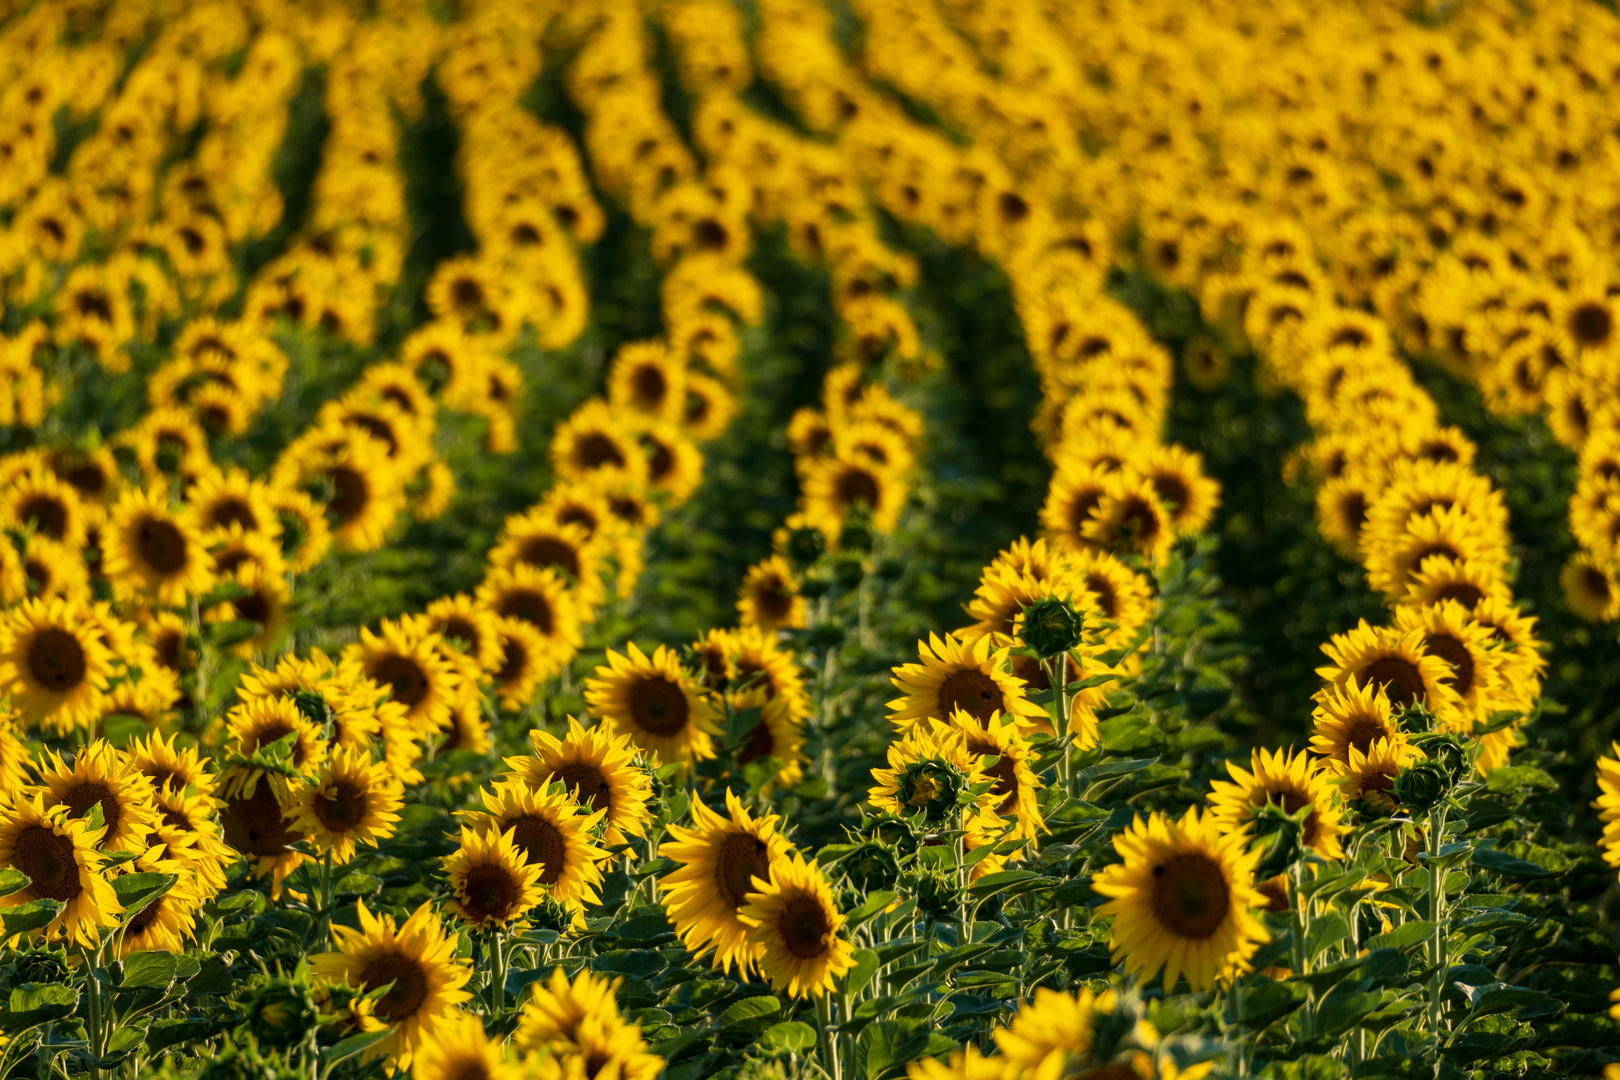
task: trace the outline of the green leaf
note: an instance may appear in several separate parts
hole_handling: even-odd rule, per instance
[[[985,899],[1018,884],[1044,878],[1040,874],[1026,870],[1009,870],[986,875],[970,886],[969,891],[975,898]]]
[[[364,1051],[392,1035],[392,1027],[378,1032],[358,1033],[342,1040],[323,1052],[321,1056],[327,1068]]]
[[[152,902],[166,894],[178,881],[177,876],[152,872],[143,872],[113,877],[111,884],[122,908],[121,922],[126,923],[143,910]]]
[[[0,870],[0,896],[8,896],[29,885],[31,879],[21,871],[10,867]]]
[[[851,997],[859,996],[875,976],[881,962],[878,953],[869,949],[860,949],[854,955],[855,964],[847,976],[847,990]]]
[[[75,1010],[79,995],[77,989],[59,984],[31,984],[11,989],[7,1011],[0,1013],[0,1029],[12,1036],[30,1027],[70,1016]]]
[[[338,881],[334,887],[333,894],[335,900],[351,900],[357,897],[371,896],[381,890],[383,883],[381,879],[372,875],[357,872],[347,874]]]
[[[866,1080],[882,1080],[886,1077],[896,1075],[925,1050],[931,1034],[929,1022],[919,1019],[896,1019],[873,1022],[862,1033],[860,1041],[865,1048]]]
[[[808,1024],[798,1021],[784,1021],[772,1025],[767,1029],[761,1039],[762,1043],[774,1049],[785,1050],[796,1053],[803,1053],[816,1044],[817,1038],[814,1028]]]
[[[1516,857],[1493,847],[1477,846],[1473,852],[1471,862],[1476,867],[1498,873],[1526,877],[1535,877],[1546,876],[1550,873],[1548,869],[1536,863]]]
[[[934,977],[941,977],[958,967],[976,958],[1002,947],[999,943],[982,942],[967,944],[953,948],[936,957],[931,973]]]
[[[4,926],[5,937],[28,932],[47,926],[65,906],[61,901],[46,898],[9,908],[0,910],[0,921]]]
[[[1306,935],[1306,955],[1313,960],[1327,949],[1349,937],[1349,925],[1343,914],[1337,911],[1330,912],[1312,921]]]
[[[702,1030],[687,1030],[676,1036],[650,1044],[650,1049],[668,1061],[673,1061],[695,1045],[709,1037],[709,1033]],[[812,1042],[815,1034],[812,1030]]]
[[[781,1002],[775,996],[756,996],[742,999],[728,1007],[720,1017],[721,1027],[763,1027],[762,1021],[781,1012]]]
[[[1563,1011],[1566,1006],[1543,991],[1501,983],[1495,983],[1477,987],[1456,983],[1470,1004],[1469,1021],[1495,1014],[1507,1014],[1520,1021],[1549,1018]]]
[[[1263,976],[1256,976],[1252,984],[1242,989],[1235,1002],[1241,1022],[1253,1030],[1262,1030],[1301,1007],[1309,996],[1309,986],[1295,981],[1278,982]]]
[[[1112,755],[1130,754],[1160,747],[1165,743],[1165,737],[1152,723],[1149,717],[1141,713],[1132,713],[1103,721],[1099,726],[1101,745],[1105,752]]]
[[[878,914],[894,901],[895,895],[892,891],[879,891],[869,895],[865,902],[847,915],[847,927],[851,930]]]
[[[137,989],[167,991],[176,978],[178,957],[172,953],[164,951],[144,951],[131,954],[123,963],[124,975],[118,986],[119,990],[132,990]]]
[[[1339,984],[1326,994],[1318,1006],[1316,1018],[1319,1029],[1331,1036],[1338,1036],[1352,1029],[1364,1018],[1383,1004],[1386,991],[1369,989],[1368,980],[1348,980]]]
[[[207,634],[212,645],[218,649],[227,649],[251,638],[261,630],[261,624],[251,620],[235,619],[212,624]]]
[[[252,593],[252,589],[238,582],[227,580],[219,583],[199,601],[199,607],[207,608],[244,598]]]
[[[1368,949],[1387,948],[1406,950],[1422,944],[1429,940],[1435,928],[1435,922],[1418,920],[1408,922],[1387,933],[1376,935],[1364,943]]]
[[[1269,1080],[1339,1080],[1346,1075],[1346,1068],[1343,1062],[1325,1055],[1307,1054],[1291,1060],[1270,1062],[1260,1074]]]

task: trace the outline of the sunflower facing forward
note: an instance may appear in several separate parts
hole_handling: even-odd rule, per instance
[[[368,991],[390,986],[374,1003],[374,1017],[393,1028],[389,1036],[366,1051],[367,1059],[388,1056],[391,1066],[408,1069],[416,1052],[430,1036],[437,1021],[472,996],[462,989],[472,976],[468,963],[455,957],[460,935],[448,934],[428,903],[424,903],[399,927],[391,915],[374,916],[361,900],[357,905],[359,929],[334,924],[332,930],[339,950],[310,957],[311,972],[318,978]]]
[[[373,762],[370,748],[335,748],[304,789],[293,793],[292,826],[306,835],[315,851],[331,853],[334,864],[343,865],[354,858],[358,844],[374,845],[396,833],[404,790],[385,762]]]
[[[1253,870],[1260,852],[1245,852],[1248,839],[1242,830],[1223,834],[1215,818],[1193,806],[1178,822],[1157,811],[1146,822],[1139,817],[1112,841],[1124,861],[1104,869],[1091,880],[1093,890],[1110,899],[1096,914],[1114,916],[1111,945],[1116,960],[1123,957],[1126,973],[1148,979],[1163,969],[1165,985],[1173,988],[1183,975],[1194,991],[1210,989],[1249,969],[1249,959],[1269,935],[1253,912],[1267,903],[1253,885]]]
[[[759,951],[748,939],[749,928],[738,915],[754,888],[754,878],[768,879],[772,867],[787,855],[791,845],[777,830],[778,815],[755,818],[732,791],[726,791],[727,815],[721,815],[698,800],[692,801],[693,827],[669,826],[672,839],[661,846],[660,855],[681,865],[660,881],[667,913],[690,953],[697,959],[714,950],[714,964],[728,973],[734,964],[744,975],[750,971]]]
[[[0,812],[0,866],[14,867],[28,877],[28,884],[0,900],[0,906],[12,907],[43,899],[59,900],[64,905],[43,932],[49,937],[87,946],[95,944],[103,928],[115,927],[122,909],[104,871],[106,858],[97,848],[103,829],[92,829],[87,821],[73,817],[70,806],[60,805],[47,808],[42,795],[37,794],[30,800],[20,800]]]
[[[1335,798],[1329,772],[1306,754],[1255,749],[1248,771],[1228,760],[1227,767],[1233,781],[1211,781],[1210,813],[1226,830],[1240,830],[1260,808],[1272,802],[1291,815],[1309,807],[1303,826],[1302,843],[1324,858],[1337,859],[1345,856],[1339,838],[1348,831]]]
[[[58,754],[50,754],[41,762],[40,775],[46,807],[65,806],[73,817],[83,818],[99,807],[105,827],[97,844],[103,851],[140,853],[146,849],[148,837],[159,820],[152,783],[122,751],[99,739],[68,761]]]
[[[829,886],[819,868],[796,853],[772,865],[769,882],[751,893],[736,918],[749,928],[748,940],[762,951],[758,964],[773,986],[795,996],[821,996],[854,967],[854,946],[838,934],[846,920],[838,909]]]
[[[443,869],[454,895],[447,908],[467,925],[484,928],[504,928],[519,920],[544,899],[545,891],[539,884],[544,868],[542,864],[527,861],[525,851],[514,842],[515,827],[499,833],[492,827],[481,832],[463,826],[458,850],[443,859]]]
[[[1027,699],[1021,681],[1008,671],[1008,649],[997,648],[988,634],[968,644],[952,633],[941,638],[938,634],[918,643],[920,662],[896,667],[891,681],[905,696],[890,702],[891,720],[902,729],[926,717],[944,722],[959,709],[982,721],[998,712],[1022,729],[1034,730],[1050,724],[1045,709]]]
[[[550,980],[537,983],[531,997],[522,1010],[513,1039],[518,1049],[525,1054],[543,1053],[541,1060],[553,1063],[539,1073],[544,1079],[580,1076],[617,1077],[621,1080],[655,1080],[667,1066],[663,1057],[649,1052],[638,1025],[622,1019],[613,995],[623,979],[607,979],[583,968],[571,983],[561,967],[554,969]]]
[[[132,489],[124,494],[113,509],[104,536],[103,571],[122,596],[161,606],[176,607],[184,605],[188,596],[202,596],[213,583],[212,560],[189,507],[171,507],[165,490],[155,487],[148,490]]]
[[[610,845],[629,843],[629,836],[644,836],[651,814],[647,805],[652,797],[651,776],[636,761],[637,750],[627,735],[614,736],[602,727],[587,729],[571,716],[568,734],[562,739],[539,729],[529,734],[535,756],[505,759],[509,770],[537,790],[552,782],[560,782],[585,809],[605,812],[603,841]]]
[[[63,733],[90,723],[100,714],[100,699],[113,672],[113,657],[100,638],[86,606],[79,602],[53,598],[28,600],[0,617],[0,693],[8,695],[19,719],[26,725]]]
[[[712,737],[719,733],[709,702],[697,684],[682,670],[677,652],[660,645],[649,658],[632,641],[623,654],[607,650],[608,665],[597,667],[595,676],[586,681],[585,697],[591,713],[616,734],[629,736],[635,744],[664,763],[688,763],[714,757]]]
[[[593,842],[591,833],[605,812],[583,813],[559,783],[538,790],[520,781],[505,781],[482,791],[483,807],[460,811],[462,818],[481,833],[510,834],[528,865],[539,867],[538,882],[549,895],[578,913],[587,904],[601,903],[597,891],[602,881],[601,865],[609,854]]]

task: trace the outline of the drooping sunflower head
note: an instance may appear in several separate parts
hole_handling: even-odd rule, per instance
[[[1253,752],[1250,769],[1246,770],[1228,760],[1227,767],[1233,781],[1211,781],[1210,812],[1223,828],[1234,831],[1241,829],[1267,804],[1275,804],[1290,816],[1309,807],[1300,841],[1325,858],[1343,858],[1340,836],[1347,831],[1326,770],[1306,754],[1257,749]]]
[[[629,736],[635,744],[663,763],[688,763],[714,756],[712,737],[719,733],[707,695],[681,667],[677,652],[660,645],[650,657],[630,642],[624,655],[609,649],[606,663],[586,683],[585,697],[591,714],[617,734]]]
[[[1350,748],[1355,747],[1365,753],[1373,741],[1399,734],[1400,728],[1387,695],[1381,686],[1370,683],[1349,682],[1342,687],[1326,687],[1317,694],[1317,706],[1313,713],[1312,751],[1326,759],[1347,761]]]
[[[1130,974],[1149,979],[1162,969],[1166,985],[1173,986],[1183,975],[1194,989],[1209,989],[1248,970],[1250,958],[1269,935],[1252,912],[1267,902],[1253,886],[1253,869],[1260,853],[1246,851],[1248,838],[1243,831],[1223,832],[1214,815],[1192,808],[1178,821],[1160,813],[1136,821],[1113,839],[1122,861],[1093,876],[1092,889],[1110,898],[1097,914],[1114,916],[1111,948]]]
[[[0,616],[0,682],[20,720],[27,726],[63,733],[92,722],[101,713],[100,700],[113,673],[113,656],[100,637],[91,610],[82,602],[56,598],[28,600]]]
[[[959,709],[984,722],[998,712],[1026,731],[1040,730],[1051,723],[1044,709],[1027,698],[1021,681],[1008,670],[1008,647],[998,647],[988,635],[967,644],[954,634],[942,637],[932,634],[927,642],[919,641],[919,663],[896,667],[891,682],[905,695],[889,703],[892,721],[902,728],[925,718],[945,721]]]
[[[105,827],[97,844],[104,851],[142,852],[158,817],[152,783],[126,755],[103,740],[97,740],[73,757],[70,763],[58,754],[49,754],[41,764],[40,778],[47,808],[65,804],[74,818],[87,818],[98,812]]]
[[[854,967],[854,946],[838,934],[845,923],[820,868],[796,853],[778,861],[770,868],[770,880],[752,891],[736,917],[749,928],[749,940],[762,950],[757,964],[775,987],[797,997],[820,996],[835,987],[836,981]]]
[[[454,893],[448,909],[467,925],[484,928],[510,926],[543,900],[546,894],[540,883],[545,865],[528,861],[524,850],[515,843],[515,826],[503,832],[490,828],[483,831],[462,827],[458,850],[445,858],[443,869]]]
[[[743,974],[750,972],[760,950],[748,940],[749,927],[737,917],[758,879],[768,880],[771,867],[791,850],[787,839],[776,830],[780,819],[775,815],[756,817],[728,790],[724,816],[697,799],[692,803],[693,827],[670,825],[670,838],[660,847],[660,855],[680,865],[660,880],[666,911],[689,951],[698,958],[713,950],[715,964],[728,972],[734,964]]]
[[[213,581],[212,563],[190,507],[171,507],[166,489],[155,487],[147,489],[132,488],[123,495],[113,509],[104,537],[103,571],[122,595],[152,604],[174,607],[183,606],[188,596],[199,596],[207,592]]]
[[[425,902],[400,926],[391,915],[374,916],[361,901],[358,905],[358,929],[334,924],[332,929],[339,951],[311,956],[310,967],[317,978],[367,991],[389,987],[374,1003],[373,1016],[393,1030],[388,1037],[365,1052],[369,1058],[386,1056],[396,1068],[409,1068],[416,1052],[431,1038],[437,1024],[470,996],[463,988],[472,976],[468,963],[455,957],[459,936],[446,933],[442,923]]]
[[[628,735],[615,735],[604,727],[585,728],[574,717],[569,717],[569,731],[562,739],[541,729],[530,732],[533,758],[508,758],[506,764],[532,787],[540,789],[553,782],[560,783],[586,811],[605,813],[603,841],[610,845],[628,843],[628,836],[643,836],[651,817],[648,804],[652,796],[651,775],[636,761],[638,750]]]
[[[335,864],[350,862],[359,844],[375,845],[395,833],[403,800],[403,789],[385,762],[373,762],[370,748],[338,748],[334,749],[303,789],[293,789],[292,828],[307,835],[312,846],[319,852],[331,852]]]
[[[508,780],[483,790],[483,809],[462,811],[463,816],[480,832],[511,833],[515,845],[522,853],[527,865],[539,867],[538,882],[550,896],[578,912],[587,903],[599,903],[597,889],[603,879],[599,864],[607,859],[607,852],[593,842],[592,831],[605,815],[603,811],[585,813],[560,783],[537,789],[519,780]]]

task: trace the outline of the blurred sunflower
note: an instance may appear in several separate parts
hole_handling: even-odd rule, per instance
[[[148,489],[133,488],[122,496],[112,510],[104,536],[103,571],[121,594],[131,599],[168,607],[184,607],[188,596],[202,596],[213,584],[212,562],[189,507],[172,507],[165,491],[156,487]]]
[[[101,714],[101,698],[113,673],[114,657],[98,636],[88,608],[81,602],[55,598],[26,600],[0,617],[0,682],[22,724],[62,734],[88,724]]]
[[[291,792],[293,802],[290,819],[293,829],[308,836],[308,842],[315,851],[330,854],[335,865],[343,865],[354,858],[358,844],[373,846],[395,834],[403,801],[403,788],[384,762],[373,762],[369,748],[335,748],[315,772],[305,788]]]
[[[1226,765],[1232,781],[1211,780],[1208,813],[1225,832],[1242,832],[1257,810],[1273,802],[1290,815],[1309,807],[1300,841],[1325,859],[1342,859],[1345,855],[1339,838],[1349,831],[1336,804],[1329,776],[1324,767],[1305,753],[1291,754],[1284,750],[1272,751],[1256,748],[1252,753],[1250,768],[1246,770],[1229,760]]]

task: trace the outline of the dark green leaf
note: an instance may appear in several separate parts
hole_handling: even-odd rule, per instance
[[[765,1026],[763,1021],[780,1013],[781,1009],[781,1002],[775,996],[756,996],[742,999],[728,1007],[720,1018],[720,1025],[727,1027],[743,1027],[758,1028]]]
[[[376,1032],[363,1032],[345,1038],[323,1052],[321,1056],[327,1068],[364,1051],[392,1035],[392,1028]]]
[[[1382,948],[1409,949],[1428,941],[1435,928],[1434,922],[1418,920],[1405,923],[1388,933],[1376,935],[1365,943],[1368,949]]]
[[[801,1053],[814,1046],[817,1040],[815,1029],[808,1024],[797,1021],[783,1021],[770,1026],[761,1038],[761,1042],[771,1048]]]
[[[861,949],[854,954],[855,963],[847,978],[848,993],[853,997],[858,997],[865,989],[877,972],[881,961],[878,953],[868,949]]]
[[[140,989],[166,991],[173,983],[176,977],[178,957],[173,953],[162,951],[135,952],[125,959],[123,978],[118,987],[122,990]]]
[[[1548,869],[1536,863],[1516,857],[1493,847],[1477,846],[1473,852],[1471,861],[1474,866],[1494,872],[1524,877],[1533,877],[1546,876],[1550,873]]]
[[[16,934],[26,933],[46,926],[54,919],[64,906],[61,901],[50,899],[41,899],[10,908],[0,909],[0,923],[3,923],[5,936],[9,937]]]

